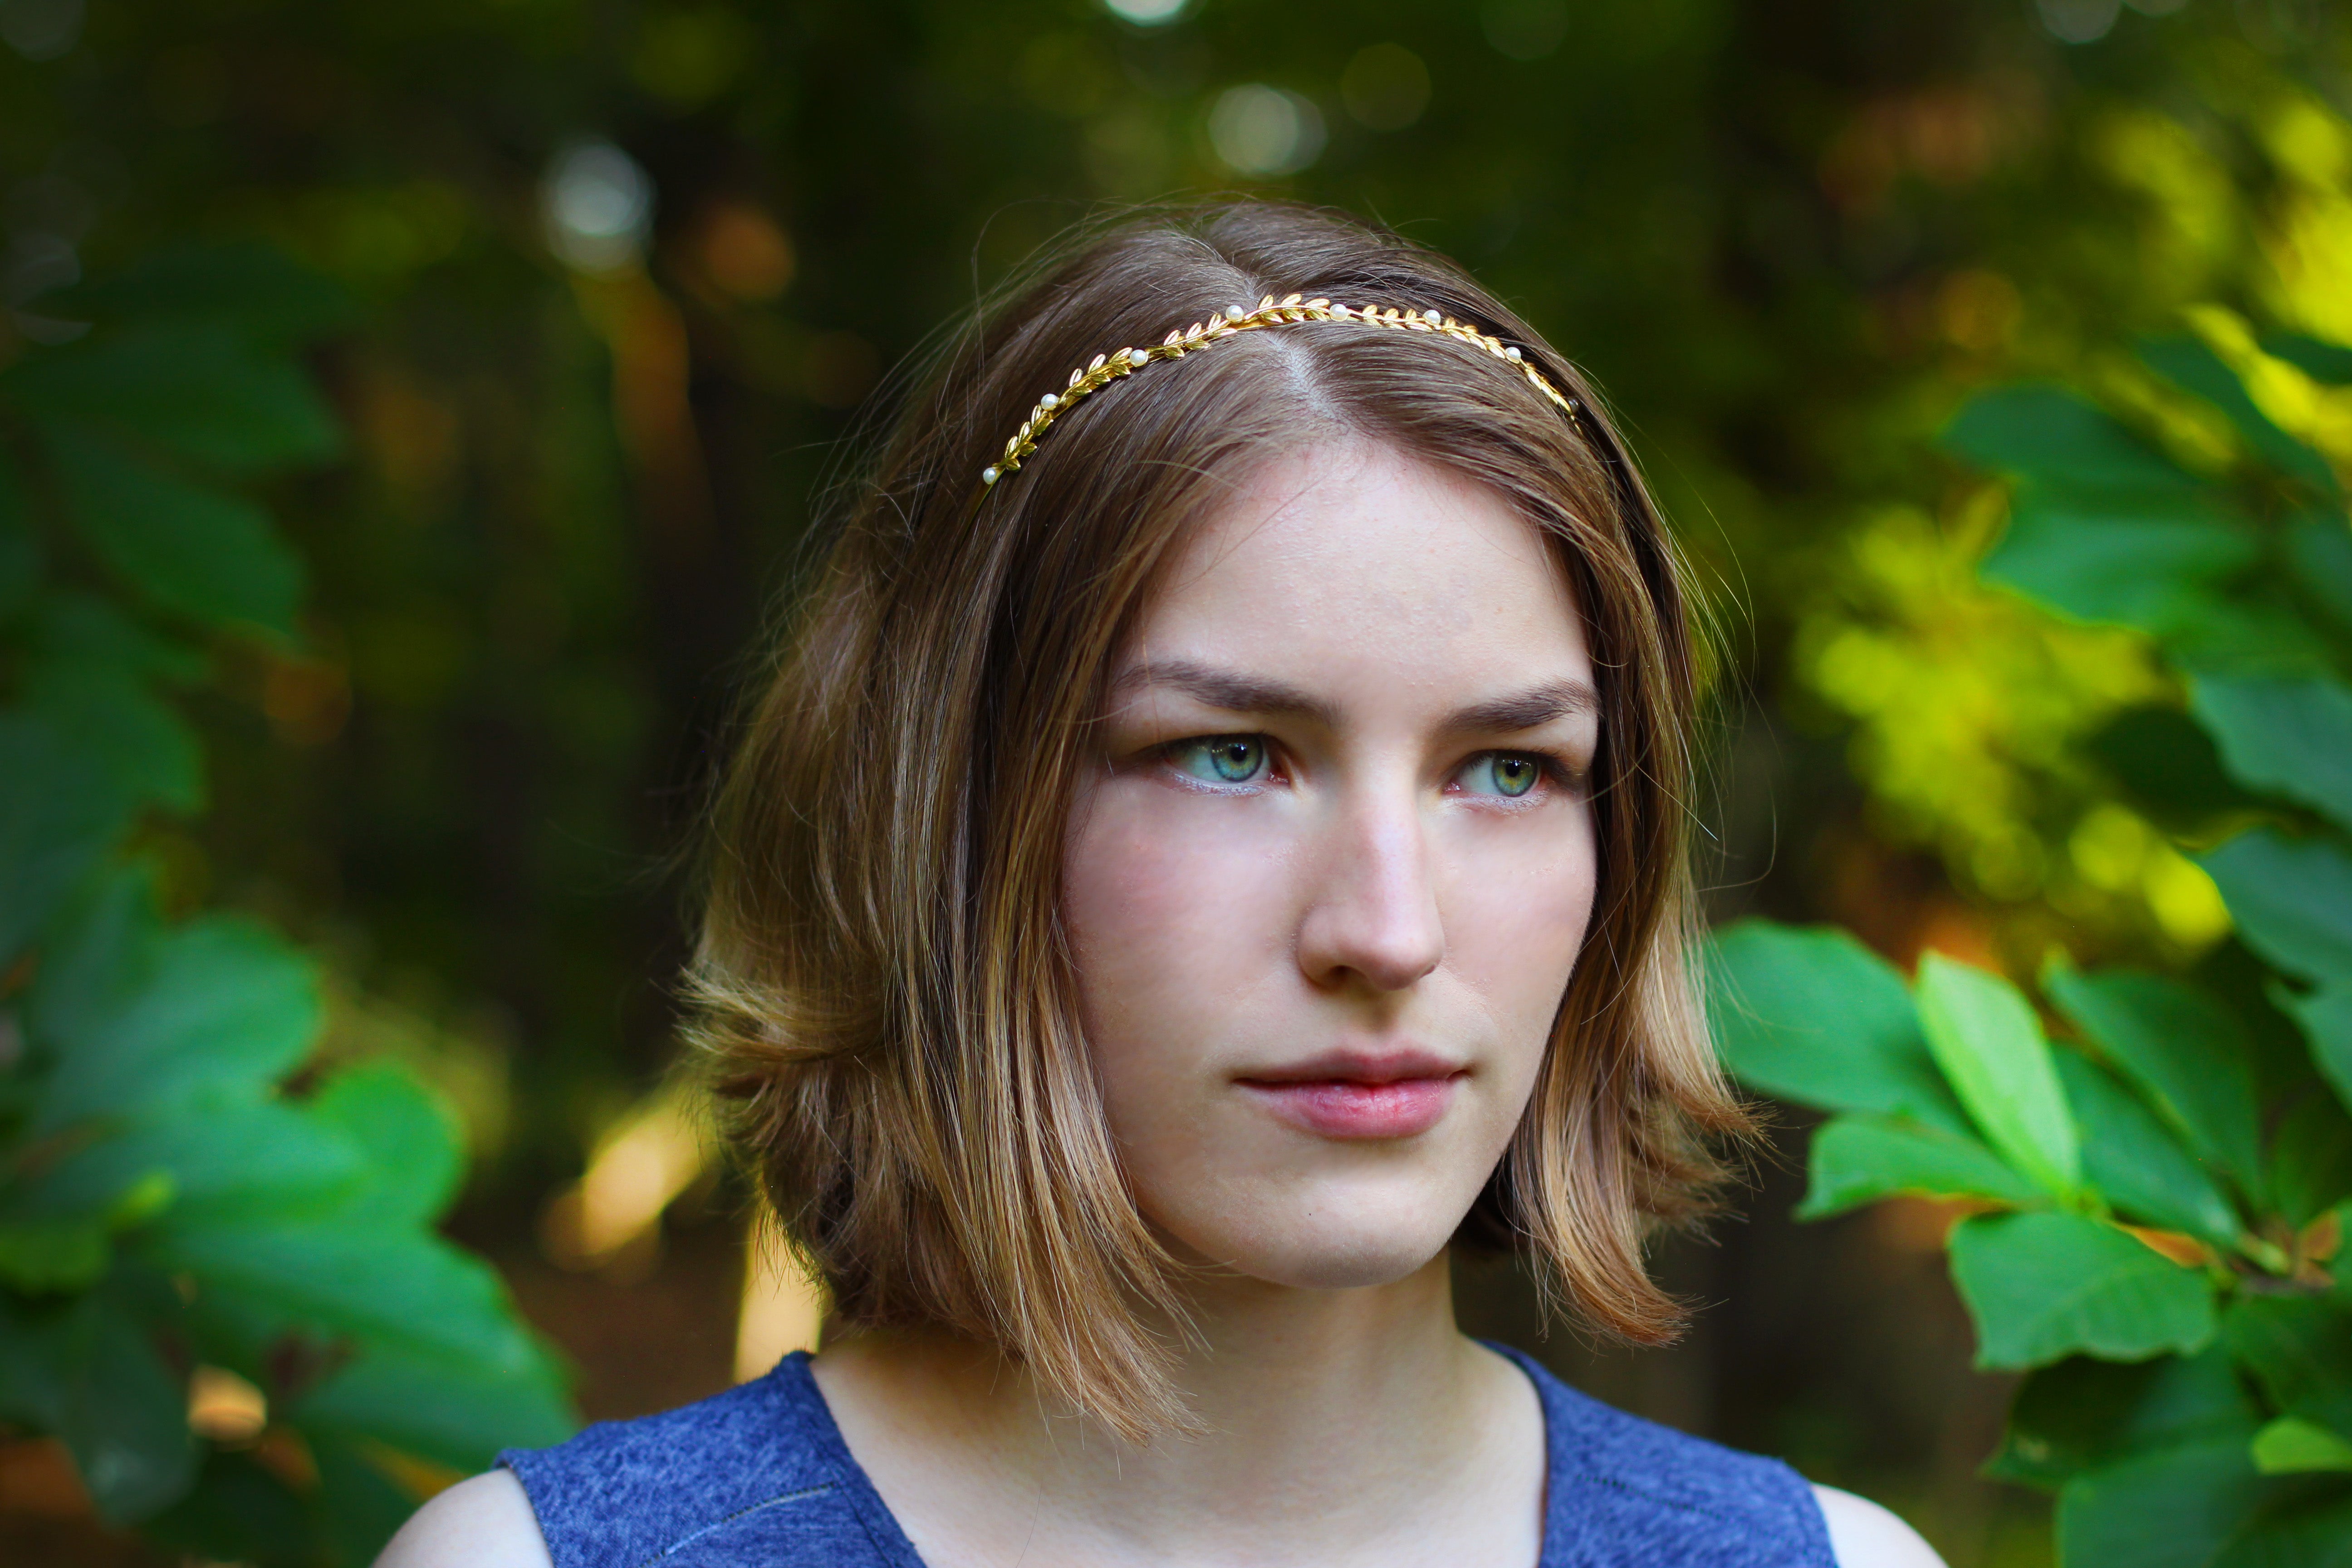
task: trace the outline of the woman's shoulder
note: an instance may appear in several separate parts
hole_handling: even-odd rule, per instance
[[[1529,1356],[1510,1352],[1535,1383],[1545,1410],[1550,1484],[1547,1499],[1546,1562],[1601,1561],[1636,1548],[1636,1559],[1657,1567],[1837,1568],[1824,1516],[1810,1483],[1782,1461],[1742,1452],[1619,1410],[1569,1386]]]
[[[895,1561],[877,1545],[864,1490],[807,1372],[805,1357],[794,1356],[759,1379],[688,1405],[630,1421],[597,1423],[554,1447],[503,1452],[499,1462],[528,1501],[526,1519],[535,1521],[551,1568],[616,1568],[658,1559],[683,1568],[759,1562],[765,1568],[879,1568]],[[469,1519],[446,1521],[460,1533],[470,1519],[503,1541],[516,1498],[510,1482],[497,1499],[495,1476],[467,1483],[483,1495],[464,1500]],[[434,1568],[482,1558],[387,1553],[384,1568]],[[422,1532],[428,1542],[450,1531],[436,1527]],[[435,1504],[411,1527],[429,1526]],[[515,1556],[516,1568],[535,1560]]]

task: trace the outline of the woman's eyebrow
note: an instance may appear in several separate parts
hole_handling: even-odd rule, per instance
[[[1567,679],[1545,683],[1522,692],[1469,705],[1452,713],[1441,727],[1448,734],[1508,734],[1535,729],[1561,718],[1575,715],[1601,716],[1601,709],[1598,693],[1591,685],[1580,680]]]
[[[1148,687],[1169,686],[1210,707],[1235,713],[1301,717],[1327,727],[1335,727],[1339,717],[1335,707],[1296,688],[1275,679],[1219,668],[1182,658],[1138,663],[1123,670],[1112,684],[1111,695],[1115,702]]]

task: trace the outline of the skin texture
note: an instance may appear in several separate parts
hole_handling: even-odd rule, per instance
[[[859,1336],[826,1348],[815,1375],[846,1439],[930,1568],[1083,1562],[1101,1567],[1534,1564],[1541,1547],[1543,1416],[1526,1377],[1454,1329],[1445,1244],[1504,1151],[1528,1097],[1591,912],[1595,843],[1582,779],[1598,742],[1591,658],[1570,585],[1535,531],[1494,495],[1434,468],[1349,440],[1298,452],[1258,473],[1186,546],[1118,660],[1096,760],[1072,811],[1063,911],[1076,957],[1087,1029],[1108,1115],[1143,1212],[1194,1273],[1180,1377],[1204,1431],[1132,1448],[1055,1407],[1020,1369],[979,1348],[933,1338]],[[425,1510],[384,1558],[391,1567],[546,1562],[518,1484],[503,1475],[469,1481]],[[1875,1505],[1830,1493],[1824,1502],[1844,1568],[1927,1568],[1934,1553]]]

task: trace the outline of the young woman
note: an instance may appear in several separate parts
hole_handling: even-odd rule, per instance
[[[1937,1560],[1893,1515],[1788,1470],[1613,1412],[1454,1326],[1452,1249],[1517,1247],[1586,1327],[1643,1343],[1670,1336],[1675,1307],[1643,1274],[1646,1232],[1695,1212],[1714,1173],[1706,1145],[1746,1129],[1715,1068],[1694,987],[1685,810],[1696,696],[1688,617],[1672,545],[1617,437],[1573,367],[1456,268],[1391,235],[1291,207],[1234,204],[1099,233],[982,315],[906,416],[817,574],[722,795],[694,993],[712,1079],[788,1233],[828,1288],[833,1326],[824,1353],[682,1411],[590,1430],[443,1493],[393,1543],[386,1564],[891,1568],[1304,1563],[1919,1568]]]

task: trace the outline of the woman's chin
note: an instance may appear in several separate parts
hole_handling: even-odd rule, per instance
[[[1356,1227],[1331,1225],[1315,1216],[1304,1216],[1296,1226],[1177,1240],[1180,1255],[1213,1262],[1218,1270],[1265,1284],[1293,1289],[1324,1290],[1373,1288],[1393,1284],[1419,1273],[1444,1249],[1458,1222],[1402,1226],[1391,1217],[1384,1223]]]

